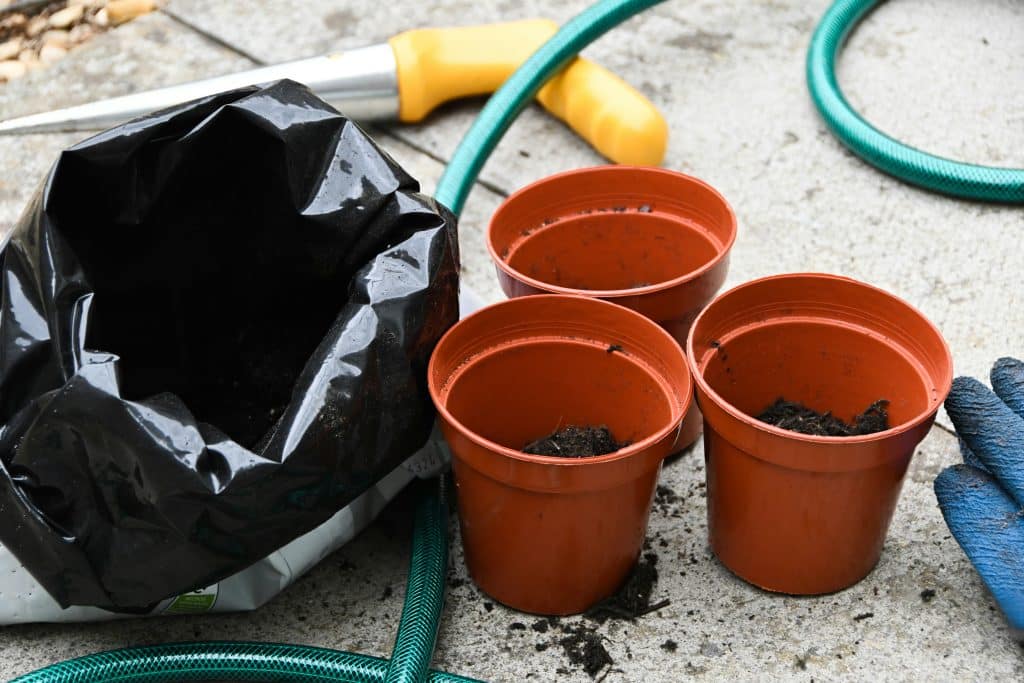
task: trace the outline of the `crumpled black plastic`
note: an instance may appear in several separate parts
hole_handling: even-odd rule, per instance
[[[112,129],[64,151],[3,247],[0,319],[0,539],[61,605],[91,605],[119,611],[145,611],[163,599],[224,579],[320,524],[425,444],[434,416],[425,384],[428,356],[444,331],[458,319],[458,259],[455,219],[354,124],[300,85],[285,81],[261,89],[247,88],[195,101]]]

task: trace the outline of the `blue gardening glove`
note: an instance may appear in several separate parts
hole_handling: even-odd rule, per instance
[[[1024,362],[1011,358],[1001,358],[991,370],[992,391],[974,378],[962,377],[955,379],[945,406],[960,437],[964,464],[947,468],[935,479],[934,488],[943,516],[953,535],[975,567],[1005,614],[1017,637],[1024,638]]]

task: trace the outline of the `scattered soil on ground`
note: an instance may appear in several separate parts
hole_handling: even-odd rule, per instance
[[[651,598],[658,576],[658,571],[656,567],[658,557],[653,551],[644,554],[618,592],[588,610],[585,615],[587,618],[603,624],[610,618],[632,620],[662,608],[670,604],[667,599],[652,603]]]
[[[670,487],[663,485],[657,485],[654,501],[653,509],[665,516],[680,519],[683,515],[683,508],[685,504],[685,499],[679,495]],[[704,481],[699,483],[703,485]]]
[[[509,630],[527,635],[532,632],[537,639],[532,648],[541,653],[555,646],[561,647],[568,662],[572,667],[583,670],[593,679],[600,680],[612,670],[614,660],[606,648],[607,637],[601,632],[603,626],[609,619],[632,621],[670,604],[667,599],[652,603],[651,598],[658,575],[656,567],[658,558],[655,552],[645,552],[629,577],[617,593],[589,610],[581,619],[565,619],[555,616],[536,619],[529,626],[519,621],[509,625]],[[673,652],[672,646],[677,644],[673,640],[671,645],[661,646],[667,652]],[[569,669],[560,667],[559,673],[569,674]]]
[[[834,416],[831,411],[820,413],[799,402],[789,401],[781,397],[755,417],[761,421],[774,426],[791,431],[810,435],[846,437],[876,433],[889,429],[888,400],[878,399],[862,412],[854,417],[850,424]]]
[[[575,666],[583,669],[587,674],[593,678],[606,667],[612,665],[614,661],[603,644],[601,635],[586,625],[582,623],[563,626],[562,630],[566,635],[559,640],[569,661]]]
[[[617,442],[606,426],[567,426],[553,433],[525,445],[522,451],[528,454],[572,458],[594,457],[614,452],[630,444],[627,442]]]

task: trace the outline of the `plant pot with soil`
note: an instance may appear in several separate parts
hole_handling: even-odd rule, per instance
[[[547,295],[508,300],[464,318],[443,337],[432,356],[428,372],[429,390],[440,414],[443,432],[451,448],[463,543],[469,572],[481,589],[507,606],[533,613],[556,615],[579,613],[612,594],[626,578],[640,553],[662,460],[675,450],[680,424],[691,402],[692,386],[682,349],[663,329],[633,311],[591,298]]]
[[[509,298],[542,293],[572,294],[599,298],[630,308],[657,322],[683,346],[693,319],[718,291],[726,277],[729,253],[736,236],[736,217],[726,200],[704,181],[673,171],[654,167],[604,166],[574,170],[544,178],[517,191],[502,203],[489,222],[487,241],[504,292]],[[701,419],[695,405],[685,420],[679,448],[692,444],[700,434]]]
[[[797,274],[764,278],[742,285],[718,297],[698,316],[688,337],[687,354],[704,418],[709,533],[712,549],[725,566],[742,578],[764,589],[793,594],[820,594],[844,589],[866,576],[877,563],[910,459],[929,429],[952,383],[952,359],[942,335],[920,312],[898,298],[866,284],[833,275]]]

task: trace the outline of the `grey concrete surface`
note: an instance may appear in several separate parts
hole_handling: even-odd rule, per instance
[[[803,78],[805,49],[815,23],[829,3],[823,0],[665,2],[604,37],[584,53],[624,76],[662,108],[673,130],[665,166],[697,175],[719,188],[737,209],[741,230],[727,287],[767,274],[807,270],[837,273],[868,281],[913,301],[946,333],[961,373],[986,376],[993,359],[1018,348],[1024,317],[1016,285],[1020,262],[1012,249],[992,249],[992,245],[1011,245],[1024,226],[1021,211],[954,201],[902,185],[857,161],[829,135],[810,104]],[[1024,6],[1013,0],[902,0],[885,4],[854,37],[841,64],[840,77],[853,102],[885,129],[929,149],[982,163],[1024,166],[1024,79]],[[274,0],[264,3],[265,21],[243,22],[249,1],[225,0],[213,6],[201,0],[175,0],[173,12],[262,60],[282,60],[383,40],[401,30],[426,25],[468,24],[540,16],[565,21],[587,5],[586,0],[557,3],[451,0],[441,3],[396,3],[369,13],[331,0]],[[586,144],[534,109],[519,119],[483,172],[483,180],[507,193],[547,173],[602,162]],[[438,158],[447,159],[472,120],[477,104],[449,106],[421,125],[403,128],[399,135]]]
[[[640,88],[665,112],[673,131],[666,166],[698,175],[719,187],[736,208],[741,223],[729,285],[774,272],[817,270],[851,275],[898,293],[923,309],[948,336],[960,373],[983,375],[998,355],[1024,352],[1024,315],[1019,285],[1024,256],[1016,247],[1024,222],[1021,210],[955,201],[909,188],[864,166],[828,135],[808,101],[802,76],[805,45],[826,0],[700,1],[666,3],[610,34],[586,52]],[[600,629],[615,663],[605,680],[1011,680],[1024,678],[1024,659],[990,598],[941,520],[930,485],[940,468],[958,459],[954,436],[937,426],[916,456],[878,568],[859,585],[833,596],[805,599],[769,595],[742,583],[717,563],[707,548],[701,446],[666,466],[661,481],[683,500],[654,507],[649,534],[661,574],[654,594],[671,599],[670,606],[634,622],[610,622]],[[587,4],[582,0],[560,3],[397,0],[376,5],[335,0],[170,0],[166,11],[106,33],[46,72],[0,87],[0,116],[5,117],[241,68],[256,61],[280,60],[376,42],[407,28],[547,16],[563,22]],[[983,163],[1024,167],[1024,41],[1024,6],[1013,0],[898,0],[877,11],[851,40],[839,74],[851,100],[882,128],[930,150]],[[263,609],[251,614],[68,626],[46,625],[5,628],[0,643],[0,676],[9,677],[58,660],[106,648],[171,640],[232,638],[296,642],[386,655],[400,613],[409,531],[401,502],[381,521]],[[590,680],[566,660],[555,634],[532,631],[533,618],[494,605],[471,585],[455,540],[448,600],[434,666],[487,680]],[[584,143],[537,110],[528,110],[503,142],[467,205],[461,227],[465,282],[492,301],[500,296],[482,243],[482,228],[504,194],[546,173],[602,162]],[[378,138],[430,191],[480,103],[445,106],[421,125],[375,130]],[[8,228],[54,158],[76,135],[0,138],[0,231]]]

